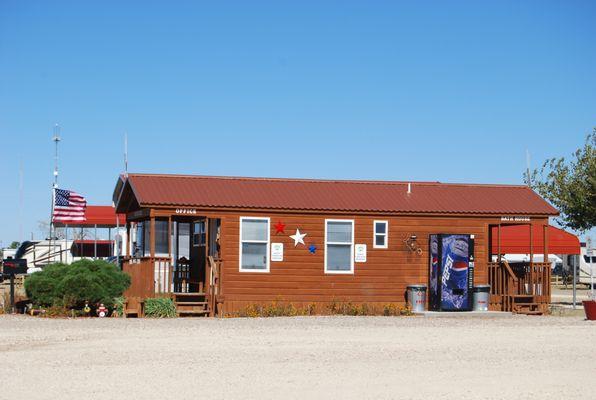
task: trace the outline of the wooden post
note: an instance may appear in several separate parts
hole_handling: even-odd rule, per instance
[[[169,259],[168,268],[168,291],[174,292],[173,291],[173,278],[172,274],[173,270],[172,253],[172,219],[170,214],[168,217],[168,233],[167,231],[168,239],[168,255]]]
[[[210,254],[210,219],[206,217],[204,218],[205,243],[204,249],[205,255],[205,265],[204,286],[204,290],[207,295],[210,290],[211,267],[210,258],[209,260]]]
[[[155,257],[155,217],[152,216],[150,219],[149,237],[150,249],[150,257],[153,258]]]
[[[547,263],[545,267],[543,267],[544,275],[542,284],[543,290],[542,296],[543,295],[548,303],[550,303],[550,278],[551,268],[549,259],[548,254],[549,254],[548,237],[548,233],[549,227],[547,219],[547,224],[543,226],[543,246],[544,262]]]
[[[497,248],[498,256],[498,261],[500,265],[501,261],[501,224],[498,224],[498,238],[497,242],[498,242]]]
[[[533,257],[534,253],[533,246],[533,224],[531,223],[529,224],[528,224],[530,231],[529,239],[530,243],[529,248],[530,253],[529,255],[530,259],[529,270],[529,282],[530,294],[534,295],[535,294],[534,287],[534,266]]]

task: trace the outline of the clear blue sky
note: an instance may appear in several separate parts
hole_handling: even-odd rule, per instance
[[[366,1],[224,2],[84,2],[0,0],[0,73],[1,201],[0,239],[4,245],[18,238],[18,164],[22,158],[24,177],[23,236],[38,235],[37,220],[48,219],[53,165],[52,127],[57,121],[62,127],[60,186],[86,195],[91,204],[110,204],[113,187],[122,166],[123,131],[129,132],[129,171],[258,176],[419,180],[458,182],[520,183],[525,164],[525,150],[530,149],[533,166],[548,157],[568,155],[581,144],[596,122],[596,1],[397,2]]]

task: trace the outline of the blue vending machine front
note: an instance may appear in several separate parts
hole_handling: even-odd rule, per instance
[[[474,243],[473,236],[465,234],[439,234],[430,236],[430,286],[429,301],[431,310],[440,311],[469,311],[472,307],[472,292],[474,277]]]

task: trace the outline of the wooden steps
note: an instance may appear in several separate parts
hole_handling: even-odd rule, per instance
[[[534,295],[512,295],[512,312],[516,314],[533,315],[540,315],[544,314],[543,304],[536,301]]]
[[[209,302],[207,301],[205,293],[198,292],[196,293],[173,293],[173,298],[178,316],[205,316],[210,314]]]

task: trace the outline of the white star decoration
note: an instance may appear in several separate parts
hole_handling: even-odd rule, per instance
[[[300,232],[298,228],[296,231],[296,234],[288,236],[293,239],[295,243],[295,247],[300,243],[304,245],[305,245],[304,238],[307,234],[306,233],[302,234]]]

